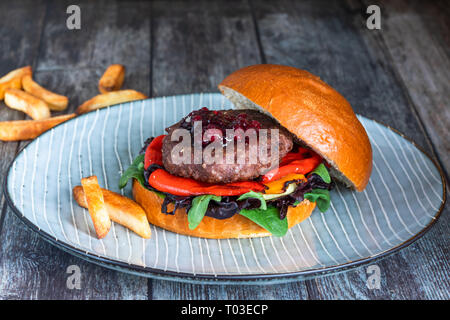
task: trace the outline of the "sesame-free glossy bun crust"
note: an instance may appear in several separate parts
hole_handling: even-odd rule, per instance
[[[186,211],[185,209],[177,209],[174,215],[168,215],[161,212],[161,205],[163,201],[157,194],[142,187],[140,183],[133,179],[133,196],[137,203],[139,203],[146,212],[148,221],[154,225],[173,232],[180,234],[198,237],[218,239],[225,238],[244,238],[270,236],[269,232],[241,215],[237,214],[230,218],[221,220],[205,216],[197,228],[193,230],[189,229]],[[305,200],[296,207],[289,207],[287,215],[289,229],[310,216],[316,204]],[[174,206],[168,205],[168,211],[172,210]]]
[[[243,96],[272,116],[283,126],[323,157],[342,175],[344,180],[359,191],[363,190],[367,184],[372,170],[372,149],[366,132],[354,113],[350,105],[344,97],[318,77],[306,71],[292,67],[277,65],[263,64],[246,67],[236,71],[223,80],[218,88],[226,95],[230,96],[230,90]]]

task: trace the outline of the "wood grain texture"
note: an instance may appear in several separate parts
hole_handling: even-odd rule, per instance
[[[154,29],[153,64],[153,91],[155,96],[197,92],[218,92],[217,86],[225,76],[237,69],[250,64],[260,63],[254,29],[249,8],[245,2],[239,1],[226,2],[222,1],[213,2],[209,1],[186,1],[172,2],[169,7],[165,1],[156,1],[153,5]]]
[[[389,57],[389,53],[379,40],[379,36],[365,27],[365,6],[354,2],[351,7],[337,2],[279,1],[275,4],[269,1],[253,3],[263,51],[268,63],[287,64],[308,70],[318,75],[326,82],[333,86],[347,98],[356,112],[383,122],[406,134],[429,152],[433,151],[422,126],[410,102],[409,97],[395,71],[395,67]],[[381,289],[371,290],[367,288],[366,283],[368,275],[364,266],[346,273],[306,281],[307,288],[313,298],[322,299],[369,299],[373,298],[390,299],[437,298],[445,299],[449,298],[448,266],[448,240],[449,224],[448,212],[444,212],[440,222],[421,240],[404,250],[377,263],[381,270],[383,278]],[[429,282],[429,274],[445,282]]]
[[[432,4],[428,2],[412,1],[384,1],[380,4],[387,14],[383,16],[383,28],[380,34],[385,44],[391,60],[401,80],[407,88],[415,109],[423,122],[444,168],[448,174],[450,167],[450,73],[450,49],[448,33],[450,29],[450,9],[448,2],[436,1]],[[443,35],[447,29],[447,36]]]
[[[144,59],[149,64],[150,44],[150,22],[149,18],[150,4],[144,1],[77,1],[82,14],[80,30],[70,30],[65,26],[68,15],[64,14],[68,6],[74,2],[67,1],[49,1],[48,17],[41,43],[41,50],[37,67],[41,70],[45,70],[100,67],[104,71],[109,64],[122,62],[133,71],[132,75],[140,69],[144,72],[149,66],[142,63]],[[139,18],[136,18],[135,14],[139,14]]]
[[[42,33],[39,54],[37,50],[32,55],[36,61],[35,78],[38,83],[51,90],[69,97],[69,108],[62,113],[72,112],[84,101],[98,94],[97,84],[101,75],[110,63],[122,63],[128,68],[124,88],[131,88],[148,93],[150,88],[150,19],[144,14],[142,19],[134,19],[131,12],[149,12],[149,2],[79,2],[82,12],[82,30],[67,31],[65,20],[67,16],[65,12],[70,1],[50,1],[46,11],[45,23]],[[22,224],[11,211],[7,209],[0,237],[0,274],[2,278],[0,286],[0,299],[147,299],[148,285],[147,279],[109,270],[65,253],[42,240]],[[81,273],[81,289],[68,289],[66,282],[70,274],[65,272],[70,265],[79,266]],[[33,12],[33,5],[17,2],[19,8],[24,8]],[[8,158],[12,159],[16,150],[8,150]],[[14,18],[20,20],[26,17],[23,12]],[[26,39],[26,43],[34,43],[32,39]],[[6,165],[1,158],[0,166]],[[130,50],[134,52],[130,60]],[[0,66],[4,67],[2,59]],[[19,26],[16,21],[12,24]]]
[[[303,300],[309,298],[305,285],[301,282],[296,282],[278,285],[263,285],[259,286],[237,285],[206,285],[184,284],[168,281],[153,281],[152,294],[152,299],[159,300],[210,300],[212,299],[219,300]]]
[[[12,70],[27,65],[34,65],[39,48],[39,41],[43,27],[46,5],[41,1],[29,1],[21,3],[14,3],[0,2],[0,32],[2,36],[0,55],[0,77]],[[12,160],[18,147],[18,143],[4,142],[0,141],[0,178],[3,180],[7,167]],[[26,116],[21,112],[7,108],[3,101],[0,101],[0,120],[23,120]],[[2,215],[6,209],[3,194],[3,183],[0,186],[0,231],[1,227]],[[24,26],[15,22],[24,19],[29,23]]]
[[[145,279],[106,269],[77,258],[63,251],[44,241],[21,222],[12,212],[8,212],[4,222],[5,226],[0,238],[1,243],[0,252],[0,299],[113,299],[147,299],[147,287]],[[79,289],[66,285],[72,281],[69,277],[74,274],[68,269],[71,265],[80,269],[80,280]]]

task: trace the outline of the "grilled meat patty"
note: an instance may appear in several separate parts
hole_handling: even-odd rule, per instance
[[[271,118],[255,110],[231,110],[215,111],[202,108],[202,109],[194,111],[177,123],[166,129],[168,135],[163,139],[162,156],[164,166],[171,174],[210,183],[226,183],[251,180],[260,176],[273,167],[273,161],[261,161],[260,156],[250,162],[249,155],[254,151],[258,154],[258,144],[254,145],[249,139],[238,134],[231,140],[226,137],[226,129],[243,130],[253,129],[259,134],[261,129],[268,129],[266,147],[268,159],[271,157],[271,143],[272,137],[270,129],[278,129],[278,160],[285,156],[293,147],[293,139],[290,133]],[[194,127],[193,122],[202,122],[202,139],[201,146],[203,152],[212,142],[221,143],[223,154],[223,161],[219,163],[208,164],[203,161],[199,163],[194,163],[194,149],[193,145]],[[181,140],[172,141],[172,134],[175,129],[186,129],[191,133],[190,163],[176,164],[172,158],[172,151]],[[245,139],[245,161],[237,162],[239,150],[237,144],[240,139]],[[232,163],[226,163],[227,147],[229,143],[234,143]],[[178,156],[174,151],[174,157]]]

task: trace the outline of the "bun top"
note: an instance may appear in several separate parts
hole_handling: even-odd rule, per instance
[[[369,180],[372,168],[372,149],[366,132],[356,116],[347,100],[330,86],[311,73],[293,67],[267,64],[247,66],[232,73],[219,84],[220,91],[239,109],[256,109],[271,116],[292,133],[301,141],[323,157],[332,167],[331,172],[332,176],[359,191],[365,188]]]

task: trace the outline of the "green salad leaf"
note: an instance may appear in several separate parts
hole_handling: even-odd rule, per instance
[[[145,182],[144,173],[144,159],[145,155],[141,154],[134,159],[132,163],[122,175],[119,181],[119,187],[120,189],[124,188],[127,184],[128,180],[134,178],[137,180],[144,186],[144,180]]]
[[[280,237],[286,235],[288,228],[288,222],[286,217],[282,221],[279,216],[279,211],[276,207],[269,206],[266,210],[258,209],[244,209],[240,211],[240,214],[259,225],[271,233],[272,235]]]
[[[312,202],[316,202],[317,206],[321,212],[325,212],[329,209],[330,205],[330,195],[328,190],[324,189],[314,189],[310,192],[304,194],[304,198],[307,199]]]
[[[311,173],[314,173],[320,176],[325,183],[331,183],[331,178],[327,169],[323,163],[319,164]]]
[[[192,205],[189,211],[188,210],[188,215],[189,229],[193,230],[198,226],[204,217],[208,207],[209,202],[212,200],[219,202],[221,201],[221,196],[209,195],[202,195],[195,197],[192,201]]]
[[[132,163],[122,175],[119,181],[119,187],[120,189],[124,188],[127,184],[128,180],[134,178],[139,181],[142,186],[148,190],[154,192],[158,196],[163,199],[165,198],[165,194],[154,190],[150,190],[144,185],[145,180],[144,173],[144,159],[145,155],[141,154],[134,159]]]
[[[251,191],[241,195],[237,200],[243,200],[249,198],[254,198],[260,200],[260,202],[261,204],[259,209],[265,210],[267,209],[267,205],[265,200],[263,194],[257,192]]]

